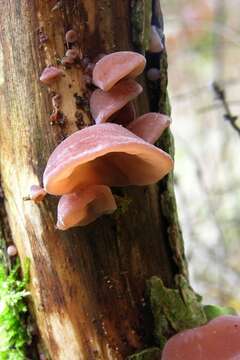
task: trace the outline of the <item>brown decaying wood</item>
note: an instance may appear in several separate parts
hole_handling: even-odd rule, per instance
[[[5,74],[4,95],[1,99],[0,127],[1,135],[1,172],[7,210],[12,233],[22,261],[27,255],[31,260],[31,290],[35,314],[41,335],[52,359],[60,360],[123,359],[129,354],[148,345],[149,341],[146,329],[151,321],[148,316],[144,316],[145,306],[144,294],[145,282],[151,275],[160,275],[168,287],[172,281],[172,264],[166,243],[166,233],[158,203],[158,190],[157,186],[124,189],[124,193],[132,200],[124,215],[103,217],[90,226],[62,232],[55,230],[56,208],[57,200],[50,196],[40,205],[23,201],[31,185],[41,183],[42,174],[50,153],[63,137],[77,130],[74,116],[76,109],[73,93],[83,94],[85,89],[80,69],[73,68],[66,71],[66,76],[52,89],[63,96],[62,110],[67,118],[67,126],[63,128],[49,125],[49,115],[52,111],[51,98],[48,88],[39,82],[39,75],[46,65],[57,63],[57,57],[64,56],[64,33],[72,27],[78,32],[82,53],[92,58],[99,53],[131,49],[130,32],[130,1],[91,0],[59,1],[60,7],[51,12],[57,1],[37,0],[0,0],[1,15],[0,20],[1,40],[4,53],[4,70]],[[41,27],[49,41],[39,48],[38,34]],[[141,111],[147,112],[146,97],[140,95]],[[84,118],[86,125],[90,118],[85,114]]]

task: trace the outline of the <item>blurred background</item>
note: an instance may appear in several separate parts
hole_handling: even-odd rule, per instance
[[[240,312],[240,167],[239,163],[240,145],[240,134],[224,116],[227,112],[213,87],[214,81],[225,93],[226,101],[232,116],[238,116],[240,112],[240,25],[239,18],[240,0],[174,0],[170,1],[162,0],[165,23],[165,30],[169,64],[169,90],[173,119],[172,130],[174,135],[176,152],[175,165],[175,186],[180,217],[188,260],[192,285],[203,297],[204,303],[231,306]],[[235,126],[240,128],[240,121],[236,120]]]

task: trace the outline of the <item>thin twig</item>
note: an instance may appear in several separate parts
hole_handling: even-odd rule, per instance
[[[220,86],[217,82],[212,83],[213,89],[218,99],[220,100],[225,111],[224,118],[229,121],[231,125],[234,129],[239,135],[240,137],[240,129],[237,125],[236,122],[238,118],[239,117],[232,114],[228,103],[226,99],[226,97],[225,90],[222,88]]]
[[[201,107],[197,109],[197,113],[201,113],[200,114],[212,111],[214,111],[222,107],[222,104],[220,103],[213,103],[215,104],[206,105],[208,106]],[[240,106],[240,100],[231,100],[233,101],[228,101],[228,104],[231,105],[236,106],[234,107],[239,106]]]
[[[189,99],[189,97],[199,97],[199,94],[206,93],[206,91],[210,91],[211,89],[211,83],[207,83],[190,89],[186,90],[188,91],[176,93],[171,95],[171,98],[177,101],[182,101],[186,99]],[[230,87],[239,85],[240,79],[235,77],[231,78],[229,78],[225,80],[223,80],[222,84],[226,87]]]

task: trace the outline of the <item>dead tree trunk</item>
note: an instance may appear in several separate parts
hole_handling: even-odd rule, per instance
[[[125,359],[129,354],[152,344],[151,329],[152,325],[151,316],[145,312],[145,282],[153,275],[159,275],[166,286],[174,286],[174,274],[179,273],[186,274],[181,235],[178,224],[171,175],[155,186],[123,188],[117,194],[125,198],[127,206],[114,216],[103,217],[91,225],[64,232],[55,230],[56,201],[50,196],[39,206],[30,202],[24,202],[23,197],[27,195],[31,185],[41,183],[43,171],[50,153],[63,138],[77,130],[75,114],[76,110],[76,94],[84,96],[85,89],[81,69],[70,69],[54,90],[63,96],[62,110],[67,120],[65,128],[51,126],[48,119],[52,110],[49,90],[39,82],[39,76],[45,65],[56,64],[66,51],[65,32],[73,27],[79,32],[82,54],[92,59],[100,53],[132,49],[143,51],[145,37],[151,16],[151,5],[149,0],[80,0],[58,1],[0,0],[1,11],[0,20],[0,33],[3,61],[4,82],[2,86],[0,110],[1,152],[1,177],[10,228],[22,262],[26,256],[31,260],[31,289],[33,309],[42,338],[52,359],[60,360],[73,359]],[[164,50],[159,58],[148,58],[149,66],[156,61],[162,72],[161,79],[155,89],[141,79],[145,90],[138,100],[138,112],[143,113],[160,106],[160,112],[167,112],[167,75],[166,54]],[[172,140],[168,130],[161,142],[166,151],[172,151]],[[154,1],[154,21],[163,27],[158,4]],[[86,125],[90,121],[89,112],[84,107],[81,111]],[[40,31],[48,36],[48,41],[41,46],[39,39]]]

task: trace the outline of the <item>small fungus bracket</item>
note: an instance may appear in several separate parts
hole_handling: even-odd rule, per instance
[[[200,296],[194,292],[192,288],[190,287],[186,278],[182,274],[175,277],[176,288],[172,289],[165,287],[162,281],[159,277],[153,276],[148,282],[148,294],[153,315],[155,328],[154,333],[156,341],[160,347],[162,349],[168,337],[175,333],[186,329],[205,324],[207,319],[202,306]]]

